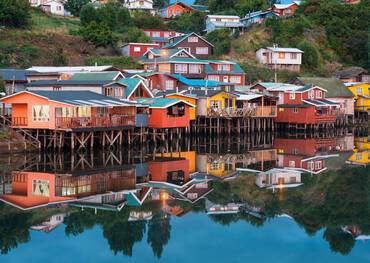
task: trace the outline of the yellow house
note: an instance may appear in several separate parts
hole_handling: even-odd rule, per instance
[[[351,92],[355,95],[355,101],[356,99],[355,106],[355,110],[359,112],[365,112],[370,113],[370,84],[368,83],[357,83],[348,87]]]
[[[198,98],[194,97],[179,93],[175,93],[171,94],[165,96],[168,98],[175,98],[180,99],[184,101],[186,101],[192,104],[193,105],[197,105],[197,102]],[[189,109],[190,121],[196,120],[197,112],[197,111],[196,107],[192,107]]]
[[[236,101],[237,95],[225,91],[219,90],[189,90],[184,93],[185,95],[197,98],[197,116],[208,116],[211,112],[221,114],[236,111]]]
[[[348,159],[348,163],[362,165],[366,165],[370,164],[370,150],[359,152],[358,152],[355,150],[353,155]]]
[[[370,150],[370,137],[359,137],[355,139],[355,145],[356,149],[358,149],[360,151],[366,150]]]

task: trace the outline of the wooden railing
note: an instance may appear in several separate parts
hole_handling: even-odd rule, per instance
[[[11,125],[12,127],[16,127],[27,126],[28,124],[28,122],[27,117],[12,117]]]
[[[73,128],[77,128],[98,127],[131,126],[135,126],[135,116],[131,116],[113,115],[114,116],[100,117],[56,117],[56,128],[66,129]]]
[[[220,109],[208,108],[207,112],[207,116],[210,117],[258,117],[276,117],[277,115],[277,107],[275,106],[257,106],[259,107],[249,108],[239,108],[235,109],[231,108]]]
[[[317,120],[315,121],[319,123],[326,122],[335,122],[337,118],[337,115],[332,113],[328,114],[316,114],[315,119]]]

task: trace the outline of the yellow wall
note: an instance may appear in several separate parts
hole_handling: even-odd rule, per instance
[[[355,109],[358,110],[365,111],[369,111],[370,109],[370,98],[365,98],[361,96],[370,96],[370,84],[368,83],[360,83],[349,87],[349,89],[355,96],[356,101],[355,105]],[[361,89],[361,93],[358,92],[358,89]]]
[[[221,109],[224,109],[225,107],[225,99],[227,98],[232,99],[232,108],[235,109],[236,109],[236,97],[231,94],[229,94],[225,92],[221,92],[213,96],[208,98],[207,103],[207,108],[210,108],[211,106],[211,101],[218,100],[216,101],[221,101]]]
[[[370,150],[370,141],[369,137],[359,137],[361,138],[356,138],[355,141],[355,145],[356,149],[358,149],[360,151],[366,150]]]
[[[361,164],[365,165],[370,164],[370,150],[366,151],[360,152],[355,152],[348,160],[352,163]]]
[[[188,102],[194,105],[195,106],[197,105],[197,100],[193,98],[190,98],[186,96],[183,96],[179,94],[171,94],[166,96],[166,97],[171,98],[175,98],[183,100]],[[196,107],[191,107],[189,110],[190,118],[190,120],[196,120]]]

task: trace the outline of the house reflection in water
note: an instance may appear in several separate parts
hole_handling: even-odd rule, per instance
[[[12,172],[11,183],[12,191],[2,195],[0,198],[4,202],[24,210],[26,210],[55,204],[70,203],[74,202],[75,205],[99,206],[120,204],[124,196],[121,192],[127,190],[135,189],[136,184],[135,169],[131,166],[121,166],[120,168],[108,169],[110,168],[100,169],[93,169],[89,171],[79,172],[75,174],[71,171],[67,171],[55,173],[44,172],[24,171],[20,172],[16,171]]]
[[[279,169],[275,168],[265,172],[261,172],[257,174],[256,179],[256,185],[261,188],[273,189],[274,190],[276,188],[280,189],[285,188],[292,188],[297,187],[302,185],[301,180],[301,172],[293,170],[287,169]]]
[[[339,155],[334,153],[337,152],[337,140],[334,138],[305,138],[301,139],[293,138],[276,138],[274,144],[278,154],[278,162],[277,166],[280,168],[291,168],[305,172],[315,174],[319,174],[327,169],[325,160],[329,158],[336,157]]]
[[[207,174],[211,175],[220,179],[230,178],[236,175],[238,168],[246,168],[255,170],[260,171],[264,171],[275,167],[277,159],[277,154],[275,149],[263,149],[259,150],[252,150],[242,154],[233,154],[227,153],[223,155],[209,154],[197,154],[197,165],[199,173]]]
[[[40,231],[48,233],[54,230],[55,229],[64,222],[64,218],[68,215],[67,214],[61,213],[59,214],[53,215],[46,220],[41,223],[40,225],[36,225],[31,227],[32,230]]]
[[[347,162],[348,163],[353,165],[357,165],[366,166],[370,163],[370,136],[368,137],[360,137],[355,139],[355,148],[353,151],[353,153],[349,158]]]

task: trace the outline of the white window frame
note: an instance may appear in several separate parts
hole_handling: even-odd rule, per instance
[[[220,80],[220,76],[218,75],[208,75],[208,79],[207,77],[208,80],[217,81],[219,82]]]
[[[198,43],[199,39],[197,36],[191,36],[188,38],[188,42],[191,43]]]
[[[241,76],[230,76],[229,78],[229,82],[232,83],[239,83],[237,84],[241,83]]]
[[[290,93],[289,94],[289,99],[291,100],[295,100],[296,97],[294,92]]]
[[[201,55],[207,55],[209,54],[209,50],[208,47],[196,47],[196,54]]]
[[[321,90],[317,90],[316,93],[316,98],[320,99],[323,98],[323,92]]]
[[[202,68],[200,64],[189,64],[189,74],[201,74],[202,72]]]
[[[134,48],[134,52],[141,52],[141,47],[135,46]]]
[[[296,167],[296,162],[293,160],[289,160],[289,167]]]
[[[35,122],[48,122],[50,119],[50,109],[49,105],[33,105],[32,108],[32,121]]]
[[[299,114],[299,109],[296,107],[293,108],[293,113],[297,114],[298,112]]]
[[[188,68],[187,64],[176,64],[175,63],[174,68],[175,73],[188,73]]]
[[[173,86],[174,82],[175,81],[168,79],[170,80],[166,80],[165,82],[165,86],[166,90],[173,90],[174,88],[174,84]]]
[[[322,169],[322,161],[316,161],[315,164],[315,169],[318,170]]]

